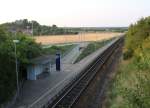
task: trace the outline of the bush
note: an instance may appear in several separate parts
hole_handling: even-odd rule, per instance
[[[111,87],[111,90],[109,95],[110,99],[109,104],[109,108],[150,108],[150,88],[149,84],[150,80],[150,17],[146,17],[148,18],[143,18],[135,24],[130,26],[127,34],[126,39],[125,49],[124,58],[127,61],[123,61],[121,65],[113,83]],[[119,100],[118,98],[119,96]]]
[[[105,45],[106,44],[116,38],[110,38],[112,39],[105,40],[98,42],[93,42],[89,44],[88,45],[86,48],[84,48],[82,52],[76,60],[75,63],[79,62],[80,60],[94,52]]]
[[[29,59],[40,55],[42,51],[41,45],[40,44],[36,44],[33,39],[29,38],[25,35],[20,33],[17,33],[15,37],[13,34],[7,32],[7,31],[0,27],[0,104],[6,102],[13,96],[16,89],[16,81],[15,64],[15,60],[14,45],[13,40],[16,39],[20,40],[20,41],[17,45],[17,56],[20,68],[19,69],[19,78],[21,81],[23,77],[24,79],[24,76],[22,76],[25,71],[24,70],[26,69],[26,65],[29,63]]]
[[[125,60],[130,59],[133,55],[133,51],[132,50],[128,50],[124,52],[123,55],[123,59]]]
[[[108,107],[109,108],[149,108],[150,106],[150,86],[148,86],[150,81],[150,70],[148,69],[142,70],[138,68],[133,59],[131,59],[127,61],[124,61],[120,64],[117,75],[116,76],[108,90],[108,93],[107,91],[109,101],[107,101]]]
[[[127,49],[128,50],[126,54],[125,53],[125,58],[127,58],[131,56],[139,56],[144,55],[143,50],[150,45],[148,45],[150,41],[149,38],[150,40],[150,17],[146,17],[148,18],[143,18],[135,24],[130,26],[128,30],[125,42],[125,46]]]

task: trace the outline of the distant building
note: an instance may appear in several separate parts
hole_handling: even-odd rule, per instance
[[[29,61],[32,63],[29,65],[28,64],[27,71],[27,79],[30,80],[36,80],[39,78],[37,77],[45,73],[50,73],[51,66],[54,61],[55,57],[54,56],[46,55],[45,56],[41,56],[33,59]]]
[[[7,31],[9,31],[13,33],[20,32],[28,35],[32,35],[32,30],[30,29],[17,29],[11,28]]]
[[[23,33],[28,35],[32,35],[32,30],[30,29],[23,29],[22,31]]]

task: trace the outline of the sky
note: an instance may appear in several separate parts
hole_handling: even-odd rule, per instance
[[[131,23],[135,23],[138,20],[143,17],[149,16],[150,14],[150,0],[0,0],[0,23],[11,22],[20,19],[37,20],[40,24],[45,25],[50,25],[55,24],[60,27],[113,27],[129,26]]]

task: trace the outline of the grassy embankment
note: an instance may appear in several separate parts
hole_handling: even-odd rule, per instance
[[[57,53],[61,53],[61,56],[63,56],[68,52],[75,46],[73,45],[67,45],[63,46],[52,46],[49,48],[45,48],[43,49],[45,53],[45,54],[49,54],[54,55]]]
[[[135,24],[130,26],[127,35],[125,39],[124,60],[122,60],[116,75],[109,87],[107,92],[106,95],[106,108],[150,108],[150,34],[149,30],[150,26],[150,16],[146,18],[142,19]]]
[[[112,38],[108,40],[104,40],[99,42],[93,42],[89,44],[88,45],[85,49],[84,48],[82,52],[76,60],[75,63],[79,62],[81,60],[87,56],[94,52],[108,43],[114,39],[115,38]]]
[[[124,60],[120,65],[116,76],[115,77],[112,83],[109,88],[109,89],[107,93],[107,108],[149,108],[150,106],[150,88],[149,84],[150,80],[150,69],[148,69],[140,70],[137,66],[134,60]]]

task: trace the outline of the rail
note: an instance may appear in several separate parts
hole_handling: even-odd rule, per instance
[[[42,107],[45,108],[63,108],[61,107],[69,108],[73,106],[73,105],[79,97],[84,90],[88,85],[89,83],[93,78],[96,74],[100,67],[101,68],[103,66],[107,60],[119,45],[122,42],[123,38],[124,37],[120,37],[119,39],[110,46],[99,56],[93,61],[93,63],[88,66],[88,68],[79,74],[73,79],[72,79],[68,85],[64,87],[64,88],[60,93],[59,91],[58,95]],[[98,66],[99,68],[97,68]]]

